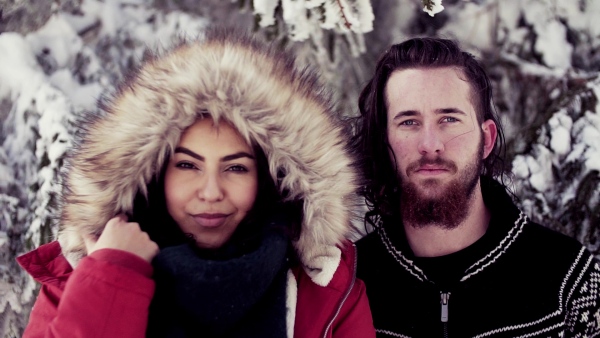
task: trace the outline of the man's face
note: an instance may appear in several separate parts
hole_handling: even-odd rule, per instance
[[[461,72],[453,67],[428,69],[408,69],[395,71],[389,79],[385,89],[388,109],[388,119],[387,136],[391,151],[396,160],[398,173],[402,188],[401,202],[403,219],[416,226],[434,224],[448,228],[454,228],[466,217],[472,192],[479,182],[482,161],[491,151],[496,134],[495,124],[489,120],[480,125],[477,121],[476,112],[470,98],[470,86]]]

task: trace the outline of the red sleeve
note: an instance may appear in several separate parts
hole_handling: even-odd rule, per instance
[[[375,338],[375,330],[364,283],[360,280],[356,279],[355,283],[334,324],[333,331],[333,338]]]
[[[23,337],[144,337],[147,325],[148,310],[154,291],[154,282],[150,277],[152,270],[151,265],[134,255],[121,251],[106,249],[95,252],[91,255],[82,259],[67,281],[64,290],[52,285],[43,285],[31,313],[28,325]]]

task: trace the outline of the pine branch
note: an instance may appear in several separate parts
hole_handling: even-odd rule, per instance
[[[341,1],[342,0],[336,0],[337,5],[340,7],[341,14],[344,21],[344,26],[349,29],[350,29],[352,25],[351,24],[346,17],[344,13],[344,9],[342,4]]]
[[[422,0],[423,5],[426,9],[430,11],[433,10],[433,9],[435,5],[433,1],[434,0]]]

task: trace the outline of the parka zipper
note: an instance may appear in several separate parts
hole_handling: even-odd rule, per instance
[[[354,254],[354,259],[352,275],[351,281],[349,286],[341,300],[333,316],[326,327],[325,332],[324,330],[323,338],[326,338],[328,333],[332,326],[336,318],[339,314],[343,305],[348,297],[355,283],[356,278],[357,260],[357,251],[354,243],[352,243]]]
[[[441,319],[443,332],[443,336],[444,338],[448,338],[448,305],[450,296],[450,292],[440,292],[441,300]]]

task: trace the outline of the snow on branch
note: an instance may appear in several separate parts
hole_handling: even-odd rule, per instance
[[[442,0],[422,0],[423,6],[424,6],[423,11],[427,13],[432,17],[436,14],[442,11],[444,8],[442,5]]]
[[[260,17],[259,26],[266,27],[275,24],[276,20],[275,16],[277,7],[280,6],[283,14],[283,20],[289,31],[290,38],[295,41],[302,41],[316,34],[316,30],[322,29],[333,30],[339,33],[345,34],[350,32],[360,34],[372,31],[374,18],[373,10],[369,0],[306,0],[302,1],[294,0],[253,0],[254,13]]]

